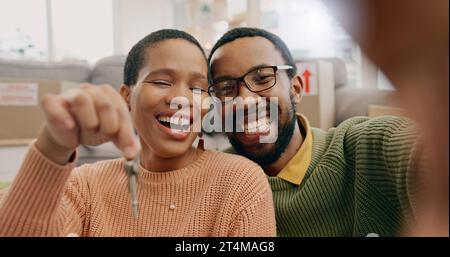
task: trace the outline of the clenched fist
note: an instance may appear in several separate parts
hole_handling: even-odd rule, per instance
[[[118,93],[109,85],[103,85],[97,86],[89,84],[82,84],[79,88],[70,90],[64,93],[57,95],[49,94],[44,96],[41,103],[46,119],[46,123],[44,127],[41,131],[36,142],[36,147],[45,155],[52,160],[60,164],[65,164],[78,146],[82,144],[94,146],[111,141],[121,150],[125,158],[130,159],[135,157],[139,150],[139,145],[134,136],[134,132],[132,122],[129,114],[127,105],[122,96]]]

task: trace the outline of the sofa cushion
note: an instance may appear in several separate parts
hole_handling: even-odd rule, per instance
[[[90,78],[90,65],[85,61],[77,60],[54,62],[31,61],[15,60],[4,60],[0,59],[0,77],[17,78],[31,78],[38,79],[61,80],[66,80],[76,82],[88,82]]]
[[[96,63],[92,72],[91,77],[91,82],[94,84],[111,84],[114,88],[118,89],[122,83],[123,79],[123,68],[125,63],[126,57],[125,55],[116,55],[112,56],[103,58]]]

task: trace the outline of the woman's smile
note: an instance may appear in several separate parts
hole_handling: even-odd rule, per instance
[[[156,119],[157,127],[163,132],[173,139],[178,140],[185,140],[188,136],[191,131],[192,119],[191,115],[186,113],[181,113],[179,112],[175,113],[165,112],[167,113],[157,114]]]

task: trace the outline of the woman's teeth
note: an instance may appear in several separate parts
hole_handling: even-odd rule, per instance
[[[253,134],[265,132],[269,129],[270,124],[270,120],[266,118],[263,118],[256,121],[253,121],[245,125],[244,126],[244,132],[247,134]]]
[[[164,125],[171,128],[176,129],[182,130],[189,126],[190,125],[190,121],[188,118],[182,117],[178,117],[162,116],[158,116],[157,119],[159,121]]]

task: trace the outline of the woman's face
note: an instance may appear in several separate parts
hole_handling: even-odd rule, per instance
[[[146,49],[146,64],[140,71],[137,85],[132,88],[129,100],[133,121],[142,143],[151,148],[156,155],[165,158],[180,156],[187,152],[196,138],[198,133],[192,132],[194,90],[198,97],[199,91],[193,89],[201,89],[201,98],[207,97],[207,65],[204,55],[197,46],[183,39],[169,39],[154,44]],[[183,110],[171,109],[171,104],[182,108],[180,104],[184,104]],[[184,102],[180,101],[180,97],[184,98]],[[176,113],[182,116],[173,116]]]

